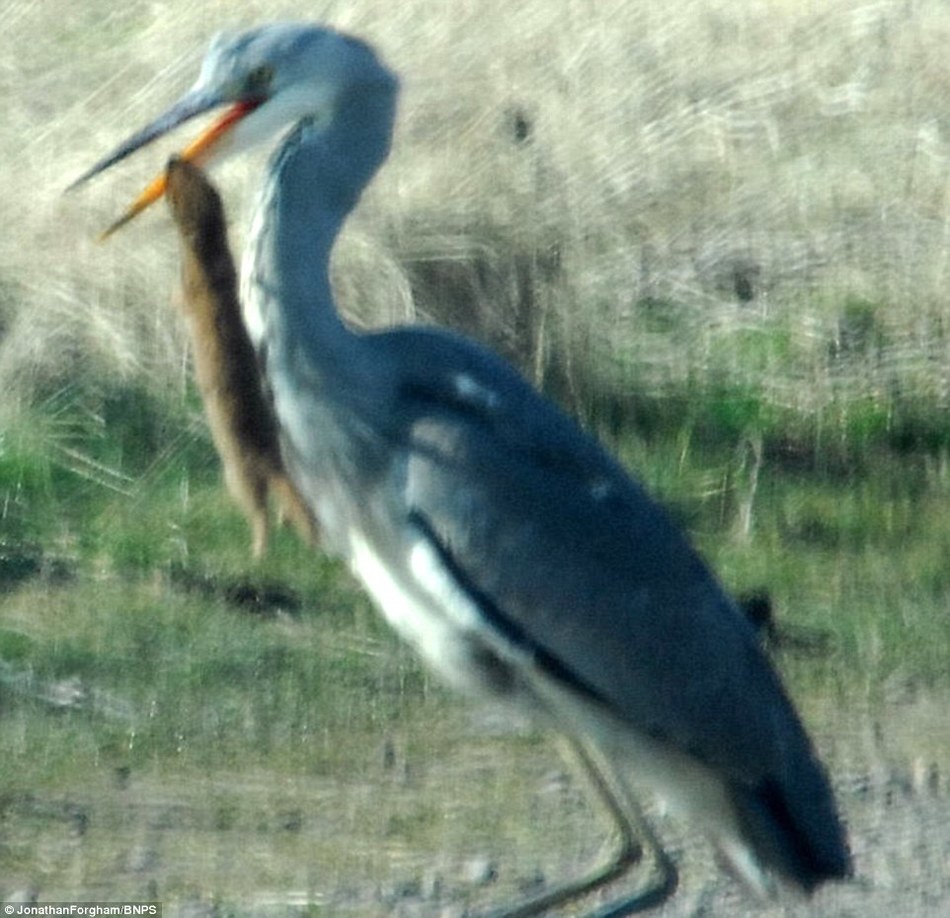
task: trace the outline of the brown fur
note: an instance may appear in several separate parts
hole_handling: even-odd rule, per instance
[[[266,550],[269,529],[267,496],[272,492],[277,498],[282,518],[286,517],[309,544],[314,544],[317,535],[314,519],[286,473],[279,451],[276,421],[262,391],[258,361],[241,315],[235,271],[228,244],[225,216],[219,195],[196,166],[174,158],[167,166],[167,198],[180,236],[182,257],[183,309],[193,350],[196,376],[215,446],[223,464],[226,484],[251,525],[253,557],[260,558]]]

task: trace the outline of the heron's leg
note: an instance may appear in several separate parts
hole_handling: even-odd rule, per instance
[[[617,918],[647,911],[659,906],[673,894],[678,884],[677,870],[646,817],[636,797],[610,759],[594,746],[570,737],[570,747],[583,766],[592,784],[606,804],[623,839],[632,839],[636,852],[634,860],[618,865],[619,869],[605,877],[602,884],[623,875],[635,861],[639,861],[646,849],[653,864],[651,880],[631,895],[621,897],[598,908],[588,914],[587,918]]]
[[[579,761],[593,788],[611,818],[617,833],[617,845],[609,859],[578,880],[551,889],[534,898],[491,913],[487,918],[524,918],[542,913],[585,895],[622,876],[642,858],[644,847],[648,848],[655,864],[656,880],[633,895],[616,900],[594,911],[588,918],[619,918],[656,907],[668,898],[676,888],[678,876],[674,865],[661,846],[635,799],[608,760],[595,749],[572,737],[564,736],[564,740],[573,757]]]

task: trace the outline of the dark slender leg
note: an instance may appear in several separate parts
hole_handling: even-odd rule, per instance
[[[492,912],[485,918],[524,918],[542,913],[590,893],[625,874],[633,865],[641,860],[645,849],[649,850],[654,864],[655,880],[632,896],[622,898],[596,909],[588,918],[619,918],[656,907],[666,900],[676,889],[678,878],[674,864],[663,849],[633,796],[607,759],[594,748],[573,738],[565,737],[569,749],[581,765],[598,797],[609,814],[617,834],[617,845],[609,859],[578,880],[554,888],[521,903]]]

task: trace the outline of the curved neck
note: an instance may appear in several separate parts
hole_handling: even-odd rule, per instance
[[[260,323],[259,331],[271,344],[304,347],[316,365],[331,356],[333,349],[343,349],[351,335],[340,320],[334,307],[329,278],[329,255],[340,228],[365,187],[388,153],[395,109],[396,79],[382,76],[371,83],[357,83],[342,92],[327,125],[306,118],[297,125],[271,158],[251,233],[245,267],[245,301],[259,316],[248,315],[249,327]]]

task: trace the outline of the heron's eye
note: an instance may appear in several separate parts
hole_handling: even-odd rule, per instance
[[[250,94],[255,95],[260,95],[264,94],[269,90],[273,75],[273,68],[267,65],[262,65],[255,68],[248,73],[245,82],[245,91]]]

